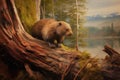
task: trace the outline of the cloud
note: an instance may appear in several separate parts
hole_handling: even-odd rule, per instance
[[[117,12],[120,13],[120,0],[99,0],[101,1],[95,0],[87,0],[87,9],[88,7],[87,16],[99,15],[97,14],[102,15],[107,15],[108,14]]]

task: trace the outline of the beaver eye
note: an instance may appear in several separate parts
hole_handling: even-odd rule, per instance
[[[59,26],[63,25],[61,24],[63,23],[59,22]]]

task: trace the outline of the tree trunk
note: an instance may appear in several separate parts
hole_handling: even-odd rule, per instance
[[[42,19],[46,18],[46,9],[45,0],[43,2],[43,6],[40,6],[40,12],[41,14],[40,19]]]
[[[54,0],[52,0],[52,18],[55,19],[55,13],[54,8],[55,4]]]
[[[18,16],[14,2],[14,0],[0,0],[0,56],[3,61],[8,64],[8,66],[12,68],[12,69],[16,69],[16,67],[18,67],[17,69],[24,69],[28,72],[30,76],[34,76],[34,71],[41,73],[43,76],[44,74],[44,78],[48,80],[58,80],[62,79],[67,80],[73,80],[74,77],[79,70],[78,57],[76,53],[74,52],[69,52],[58,48],[54,49],[49,48],[47,43],[40,40],[38,40],[34,38],[25,31]],[[79,75],[77,79],[80,79]],[[37,79],[40,80],[42,79]]]
[[[37,21],[40,20],[40,14],[41,16],[40,11],[41,0],[36,0],[36,11],[37,15],[36,18],[37,16]]]
[[[78,21],[78,1],[76,0],[76,10],[77,8],[76,16],[76,20],[77,18],[76,23],[77,21],[76,26],[76,45],[75,48],[76,46],[76,51],[80,50],[78,48],[78,24],[79,26]]]

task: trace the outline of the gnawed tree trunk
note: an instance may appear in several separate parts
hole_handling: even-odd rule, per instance
[[[79,71],[79,67],[77,62],[77,54],[73,52],[68,52],[61,49],[52,49],[48,47],[48,44],[42,41],[36,39],[29,35],[24,29],[18,16],[14,2],[14,0],[0,0],[0,56],[2,60],[6,63],[7,63],[9,68],[15,70],[24,69],[30,74],[28,75],[35,76],[34,71],[41,73],[44,77],[45,79],[50,80],[58,80],[62,79],[67,80],[73,80],[73,79],[78,71]],[[79,75],[77,79],[80,79]],[[42,79],[37,79],[40,80]]]
[[[102,73],[103,71],[104,80],[120,80],[120,54],[113,49],[108,46],[105,46],[104,51],[110,56],[106,56],[105,62],[103,68]]]

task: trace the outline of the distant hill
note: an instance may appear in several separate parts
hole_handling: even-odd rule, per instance
[[[86,19],[85,27],[95,27],[99,28],[109,26],[113,23],[115,27],[116,27],[120,28],[120,14],[115,13],[111,13],[113,14],[110,14],[106,16],[99,15],[93,16],[87,16]]]

